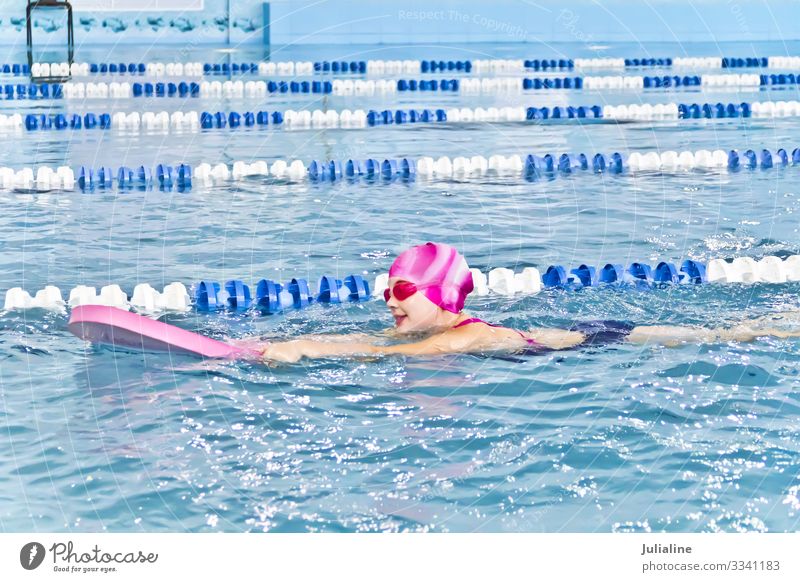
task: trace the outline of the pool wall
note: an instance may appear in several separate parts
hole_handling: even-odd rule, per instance
[[[264,34],[264,3],[259,0],[204,0],[202,10],[176,11],[115,11],[103,12],[81,9],[81,4],[92,0],[74,0],[76,45],[115,43],[263,44],[268,37],[273,46],[301,44],[379,44],[563,42],[583,42],[589,45],[606,42],[706,42],[784,40],[797,38],[796,22],[800,16],[800,4],[766,0],[746,3],[735,0],[706,0],[694,3],[663,1],[641,4],[612,0],[592,4],[581,0],[537,4],[511,0],[487,2],[475,0],[410,0],[400,3],[348,0],[322,2],[306,0],[282,0],[269,2],[269,35]],[[0,44],[25,46],[25,3],[0,0]],[[36,35],[59,38],[64,34],[63,23],[57,16],[42,14],[35,19]]]

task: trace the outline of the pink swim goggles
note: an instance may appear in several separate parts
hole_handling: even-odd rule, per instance
[[[384,298],[387,303],[393,295],[398,301],[404,301],[413,295],[418,292],[418,288],[414,283],[406,281],[398,281],[391,289],[387,287],[384,291]]]

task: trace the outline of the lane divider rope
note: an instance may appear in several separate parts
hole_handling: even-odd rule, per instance
[[[761,102],[721,103],[684,103],[613,105],[537,107],[468,108],[388,110],[326,110],[287,110],[283,112],[200,112],[194,111],[126,113],[77,114],[27,114],[24,119],[18,114],[7,116],[0,113],[0,130],[16,130],[24,126],[25,130],[103,129],[116,128],[128,130],[190,130],[252,127],[265,128],[278,125],[288,129],[331,128],[362,128],[386,125],[434,123],[536,122],[574,120],[580,123],[589,120],[621,120],[642,121],[763,117],[787,117],[800,115],[800,101],[765,101]]]
[[[37,77],[60,76],[80,77],[97,74],[110,74],[145,75],[159,77],[247,74],[270,75],[355,74],[409,74],[447,72],[475,72],[512,73],[530,70],[537,71],[587,69],[662,68],[720,69],[743,68],[799,68],[800,56],[770,56],[766,57],[690,57],[656,58],[523,59],[433,60],[385,60],[252,62],[230,63],[172,62],[90,63],[86,62],[60,63],[38,62],[31,67],[26,64],[0,64],[0,74]]]
[[[732,172],[736,171],[800,165],[800,148],[780,149],[713,150],[651,152],[579,154],[511,155],[441,157],[437,159],[430,157],[389,159],[312,160],[307,164],[301,160],[257,161],[253,162],[237,161],[231,165],[202,163],[194,167],[187,164],[157,164],[155,168],[122,166],[117,168],[80,166],[76,171],[66,165],[54,169],[47,166],[19,168],[0,167],[0,190],[70,190],[151,189],[187,191],[194,185],[205,186],[249,179],[270,177],[280,180],[325,182],[349,179],[404,180],[468,179],[489,176],[515,177],[530,181],[584,172],[588,174],[618,174],[661,171],[668,172],[699,170]]]
[[[792,86],[800,84],[800,74],[786,73],[769,75],[741,74],[694,76],[665,76],[661,77],[619,76],[529,78],[490,78],[421,80],[409,79],[387,80],[279,81],[259,81],[145,82],[95,83],[69,82],[62,84],[6,84],[0,87],[0,99],[11,100],[78,99],[183,98],[260,98],[270,95],[299,94],[331,94],[339,96],[366,96],[395,94],[399,92],[436,92],[478,94],[519,93],[525,91],[622,89],[626,90],[667,89],[690,87],[758,88]]]
[[[168,311],[183,312],[193,309],[206,312],[255,310],[267,314],[279,313],[288,309],[301,309],[317,303],[338,304],[363,301],[382,296],[388,282],[388,273],[377,275],[372,287],[361,275],[353,274],[341,279],[331,275],[322,275],[313,291],[305,278],[293,278],[282,284],[270,279],[260,279],[254,287],[255,292],[241,280],[228,280],[224,284],[211,280],[204,280],[187,287],[179,282],[170,283],[160,292],[147,283],[136,284],[130,297],[117,283],[102,287],[99,293],[95,287],[80,285],[70,290],[66,302],[60,288],[49,285],[32,295],[20,287],[11,288],[5,292],[4,312],[38,308],[64,313],[66,309],[83,305],[106,305],[151,314]],[[496,295],[536,294],[547,288],[557,288],[566,290],[613,285],[631,285],[657,288],[673,285],[691,285],[711,283],[734,283],[743,284],[800,282],[800,255],[792,255],[783,259],[777,256],[766,256],[759,260],[748,257],[738,257],[734,259],[713,259],[706,263],[688,259],[679,264],[662,260],[654,266],[647,263],[634,262],[626,267],[618,263],[608,263],[599,268],[585,263],[571,269],[561,265],[549,265],[542,274],[536,267],[527,267],[518,272],[505,268],[495,268],[487,273],[471,268],[476,296]]]
[[[771,117],[796,116],[800,114],[800,102],[796,101],[687,104],[683,103],[583,106],[475,108],[374,110],[313,110],[287,110],[283,112],[196,112],[133,112],[126,114],[122,112],[94,114],[27,114],[24,119],[24,126],[27,131],[48,130],[109,128],[132,129],[170,129],[187,130],[282,126],[287,129],[330,128],[363,128],[383,125],[427,123],[523,122],[557,120],[667,120],[708,118]],[[19,113],[10,116],[0,115],[0,130],[18,130],[23,124]]]

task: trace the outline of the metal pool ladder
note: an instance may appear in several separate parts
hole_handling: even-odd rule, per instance
[[[67,14],[67,32],[68,54],[68,63],[71,67],[74,57],[74,45],[73,12],[71,4],[66,0],[28,0],[26,15],[28,67],[33,76],[33,27],[32,12],[38,8],[66,10]],[[70,73],[65,76],[61,75],[39,76],[31,79],[43,83],[62,83],[70,80]]]

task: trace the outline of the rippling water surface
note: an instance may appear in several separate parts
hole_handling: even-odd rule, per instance
[[[800,520],[799,339],[667,348],[620,345],[522,358],[461,356],[308,362],[270,367],[109,350],[85,345],[69,334],[64,315],[19,310],[0,314],[0,531],[795,531]],[[590,263],[798,254],[798,170],[791,168],[752,172],[574,176],[526,183],[497,176],[462,182],[295,184],[263,179],[188,192],[0,193],[0,288],[119,284],[130,293],[135,284],[180,281],[306,277],[359,272],[372,281],[405,246],[431,240],[448,241],[480,269]],[[244,129],[192,134],[93,132],[21,134],[0,152],[0,165],[150,165],[161,162],[212,163],[257,160],[547,153],[794,147],[797,119],[613,124],[486,125],[466,127],[394,127],[370,130],[252,131]],[[563,326],[582,319],[617,318],[646,323],[721,325],[779,310],[798,309],[799,284],[549,291],[533,296],[472,298],[466,308],[475,315],[513,327]],[[268,98],[266,103],[163,100],[119,102],[113,110],[204,110],[534,104],[736,101],[797,98],[794,92],[543,92],[530,96],[409,96],[361,98]],[[392,324],[386,308],[378,301],[339,307],[318,306],[283,316],[186,314],[167,316],[165,321],[215,336],[285,338],[308,332],[378,332]],[[99,101],[86,104],[56,103],[67,112],[107,111],[112,105]],[[2,112],[40,110],[53,103],[3,102]],[[530,56],[522,47],[483,47],[486,54]],[[650,47],[652,56],[677,56],[674,47]],[[715,54],[718,48],[683,46],[691,54]],[[386,47],[371,47],[369,56],[393,58]],[[587,56],[578,45],[562,49],[568,56]],[[404,49],[403,59],[436,52]],[[732,44],[724,54],[752,54]],[[609,47],[628,57],[636,47]],[[779,54],[766,45],[755,53]],[[136,55],[116,51],[125,62]],[[453,56],[476,56],[448,49]]]

